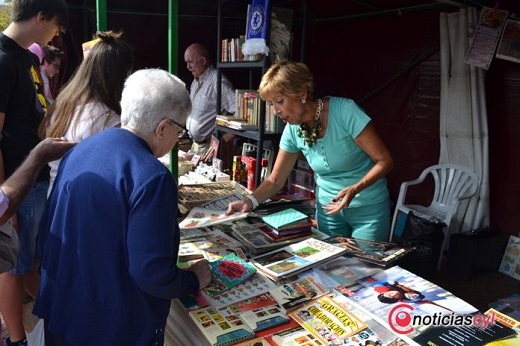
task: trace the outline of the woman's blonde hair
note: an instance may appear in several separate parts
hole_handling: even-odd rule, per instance
[[[313,99],[314,95],[314,78],[309,68],[304,63],[289,61],[281,61],[272,65],[262,77],[259,88],[260,96],[264,100],[270,95],[280,93],[292,98],[300,98],[302,94],[307,93],[307,99]]]

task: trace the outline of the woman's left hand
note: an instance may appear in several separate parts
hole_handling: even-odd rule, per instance
[[[331,215],[336,213],[343,209],[348,207],[353,198],[355,197],[358,192],[354,186],[348,186],[340,191],[332,200],[331,202],[323,206],[324,209],[328,211],[326,215]]]

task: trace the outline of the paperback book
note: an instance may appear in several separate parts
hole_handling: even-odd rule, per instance
[[[406,247],[393,243],[381,241],[374,241],[347,237],[337,236],[325,240],[329,243],[343,247],[347,250],[347,254],[373,264],[379,265],[384,267],[388,267],[394,264],[400,259],[415,249],[412,247]]]
[[[289,277],[311,268],[346,253],[347,249],[313,238],[309,238],[302,241],[284,247],[256,257],[252,257],[251,261],[257,268],[274,281],[278,281]]]
[[[210,268],[212,275],[212,280],[209,285],[203,289],[209,296],[214,296],[223,292],[245,281],[256,272],[256,267],[233,254],[230,254],[216,261],[210,262]]]
[[[330,292],[330,290],[323,286],[318,279],[312,276],[305,276],[294,280],[287,280],[278,284],[277,287],[270,292],[274,299],[285,313],[292,311],[316,298],[320,297]]]
[[[303,306],[290,313],[290,316],[293,318],[318,339],[322,341],[324,345],[336,344],[340,342],[344,345],[346,339],[366,329],[367,325],[358,317],[346,310],[329,296],[323,296]]]
[[[209,343],[213,346],[222,346],[234,344],[244,340],[250,339],[255,337],[254,331],[241,319],[239,315],[226,308],[218,310],[212,307],[207,307],[194,310],[188,312],[190,317],[202,333]]]

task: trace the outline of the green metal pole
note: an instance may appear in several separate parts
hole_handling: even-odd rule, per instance
[[[168,69],[170,73],[177,75],[178,69],[177,63],[178,59],[178,0],[169,0],[168,7]],[[170,152],[170,170],[175,179],[178,180],[178,154],[179,144],[177,143],[174,148]]]
[[[96,5],[97,25],[97,30],[100,31],[106,31],[107,29],[107,5],[106,0],[96,0]]]

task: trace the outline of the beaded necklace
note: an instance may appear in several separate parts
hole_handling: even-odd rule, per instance
[[[317,107],[314,119],[314,124],[312,130],[308,127],[306,123],[302,123],[298,129],[297,128],[297,133],[299,137],[304,138],[304,142],[310,147],[316,143],[318,138],[319,133],[322,129],[320,118],[321,112],[323,109],[323,103],[322,99],[317,99]]]

